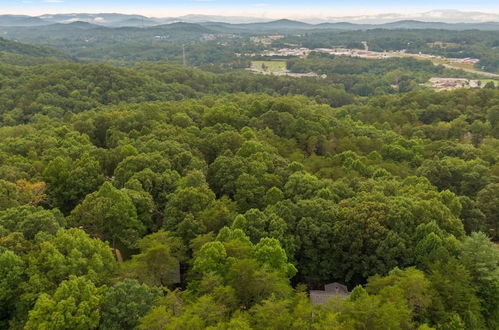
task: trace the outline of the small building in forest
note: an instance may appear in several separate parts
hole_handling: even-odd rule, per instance
[[[180,264],[177,260],[177,264],[175,268],[171,270],[170,276],[173,284],[180,284],[181,282],[181,275],[180,268]]]
[[[324,304],[332,298],[334,297],[347,298],[350,294],[346,285],[340,283],[334,282],[325,285],[323,290],[312,290],[309,292],[311,303],[315,305],[320,304]]]

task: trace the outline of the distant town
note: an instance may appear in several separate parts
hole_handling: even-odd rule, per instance
[[[317,48],[311,49],[302,47],[298,48],[283,48],[272,50],[267,50],[258,53],[236,54],[238,56],[242,56],[255,57],[259,56],[268,57],[306,57],[313,53],[320,53],[339,56],[346,56],[362,58],[379,59],[408,56],[413,57],[417,57],[425,59],[440,59],[445,60],[451,63],[458,63],[474,65],[480,62],[480,60],[475,58],[447,58],[440,56],[420,53],[416,54],[412,53],[408,53],[405,49],[397,51],[383,51],[385,52],[370,51],[367,42],[363,42],[365,49],[352,49],[340,47],[334,48]],[[265,41],[264,44],[268,44]]]
[[[364,49],[347,48],[343,47],[325,48],[316,48],[294,47],[270,49],[259,52],[240,54],[242,53],[235,53],[239,57],[243,56],[253,58],[276,58],[283,59],[291,57],[305,58],[314,53],[370,59],[384,59],[393,58],[410,57],[432,61],[435,65],[440,64],[449,68],[463,70],[471,73],[482,74],[491,78],[498,78],[499,76],[494,74],[475,70],[473,66],[481,61],[475,58],[448,58],[441,56],[419,53],[409,53],[406,49],[395,51],[384,51],[382,52],[369,50],[368,42],[363,41]],[[286,61],[267,61],[258,60],[252,61],[251,65],[247,70],[253,73],[258,74],[280,76],[287,76],[297,78],[325,78],[328,76],[318,74],[314,72],[302,73],[294,73],[289,71],[286,67]],[[488,83],[484,80],[463,78],[454,78],[432,77],[425,85],[433,88],[437,90],[447,90],[461,88],[482,88]],[[269,46],[275,41],[285,37],[281,35],[271,35],[267,36],[252,37],[251,41],[265,46]]]

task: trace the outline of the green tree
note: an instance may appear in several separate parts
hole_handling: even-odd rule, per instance
[[[55,234],[60,228],[64,227],[66,221],[60,211],[56,209],[50,210],[46,210],[40,207],[28,205],[12,208],[0,212],[0,226],[11,232],[22,232],[26,239],[31,240],[35,238],[36,234],[42,232],[50,234]]]
[[[140,284],[135,280],[126,279],[109,288],[105,293],[101,305],[101,320],[99,328],[104,329],[133,329],[137,327],[139,323],[139,319],[149,312],[154,305],[155,301],[162,295],[159,290],[150,289],[146,284]]]
[[[236,182],[240,176],[247,168],[244,158],[236,156],[227,156],[223,155],[216,158],[214,162],[209,165],[208,182],[217,195],[226,195],[230,197],[234,196],[237,187]]]
[[[90,329],[95,328],[99,325],[100,317],[99,307],[102,301],[102,288],[96,288],[94,284],[89,280],[84,278],[74,276],[70,276],[68,280],[62,282],[56,290],[53,295],[43,293],[38,298],[34,307],[29,313],[28,320],[24,328],[27,329],[38,329],[42,328],[49,329]]]
[[[260,304],[254,306],[250,311],[252,315],[251,320],[255,329],[295,329],[293,326],[293,318],[289,309],[290,302],[287,300],[279,300],[270,298],[270,299],[265,300]]]
[[[488,328],[492,329],[499,327],[499,251],[484,233],[473,233],[463,241],[460,259],[462,263],[469,273],[471,277],[473,286],[477,289],[477,294],[480,299],[482,309]]]
[[[253,250],[253,254],[255,258],[259,263],[279,272],[285,276],[289,278],[293,277],[296,273],[296,268],[291,264],[287,263],[287,258],[286,253],[280,244],[278,240],[271,238],[263,238],[254,246]]]
[[[344,276],[344,273],[339,273],[339,269],[334,263],[334,251],[332,248],[334,240],[334,227],[337,220],[338,222],[338,212],[337,207],[334,203],[320,199],[314,199],[312,200],[304,200],[297,203],[296,208],[287,210],[295,213],[296,218],[296,226],[293,232],[296,237],[297,249],[295,253],[296,264],[301,275],[309,279],[319,278],[324,281],[335,277],[335,273],[339,276]],[[292,214],[282,215],[286,222],[291,222]]]
[[[491,181],[490,170],[482,160],[478,159],[467,161],[457,158],[445,157],[441,159],[426,160],[418,170],[418,173],[427,177],[431,183],[438,187],[441,191],[448,189],[457,194],[473,197]]]
[[[121,270],[122,276],[135,279],[150,286],[165,287],[177,282],[177,278],[180,272],[180,267],[179,262],[186,260],[186,250],[181,240],[167,232],[161,231],[142,238],[137,244],[140,250],[140,253],[132,256],[132,259],[123,264]]]
[[[268,190],[267,191],[264,197],[265,204],[270,205],[275,204],[278,202],[282,201],[284,198],[284,194],[280,189],[276,187],[273,187]]]
[[[439,261],[432,265],[429,277],[432,289],[435,294],[431,310],[431,318],[435,324],[443,324],[447,322],[456,315],[464,322],[465,328],[479,329],[484,327],[483,319],[481,313],[480,301],[476,295],[476,290],[472,284],[472,279],[468,270],[454,258],[449,258],[448,261],[441,262]]]
[[[228,284],[235,289],[236,294],[242,307],[248,308],[268,298],[273,295],[279,298],[284,298],[290,295],[292,290],[286,277],[282,274],[276,271],[272,271],[261,268],[256,260],[250,259],[241,259],[234,262],[228,271],[227,276]]]
[[[221,275],[225,274],[227,265],[227,253],[224,246],[221,242],[210,242],[203,245],[199,252],[195,256],[193,267],[193,271],[203,274],[213,272]]]
[[[110,241],[114,248],[116,242],[121,246],[129,248],[134,247],[144,230],[144,225],[138,220],[135,207],[131,200],[127,194],[113,187],[110,183],[105,182],[97,192],[87,195],[82,203],[73,210],[69,218],[69,222],[72,226],[81,227],[93,236]]]
[[[339,212],[341,220],[335,223],[334,227],[333,242],[333,249],[339,253],[335,253],[334,266],[336,273],[335,277],[344,278],[349,283],[356,284],[361,283],[370,276],[379,273],[383,274],[389,271],[388,267],[392,265],[391,260],[387,260],[387,255],[376,254],[377,251],[382,253],[384,249],[378,250],[388,238],[389,232],[386,222],[386,215],[388,211],[386,205],[374,202],[364,202],[341,208]],[[399,256],[392,256],[396,258]]]
[[[3,210],[7,209],[11,207],[14,207],[19,205],[17,192],[15,184],[4,180],[0,180],[0,211]]]
[[[486,219],[485,224],[491,235],[495,238],[499,237],[499,183],[495,183],[487,186],[478,193],[477,200],[477,205],[480,209],[485,215]]]
[[[235,203],[225,196],[220,199],[215,200],[204,210],[200,212],[198,216],[204,227],[207,232],[213,232],[217,233],[220,229],[226,226],[230,226],[235,216],[235,211],[236,207]]]
[[[320,180],[316,177],[308,173],[304,172],[296,172],[291,175],[288,180],[284,187],[284,190],[286,197],[296,201],[300,199],[308,199],[312,198],[323,185]]]
[[[265,187],[261,185],[260,181],[256,177],[252,175],[247,173],[242,173],[236,181],[236,190],[234,196],[235,201],[237,202],[238,206],[241,211],[245,211],[252,208],[259,208],[263,207],[263,200],[265,192]]]
[[[460,217],[462,220],[465,230],[467,234],[478,231],[485,231],[487,227],[485,219],[487,219],[482,211],[478,206],[478,203],[474,200],[466,196],[461,196],[459,199],[462,206],[462,209]]]
[[[239,215],[235,218],[233,223],[232,228],[237,229],[241,229],[250,239],[254,243],[258,242],[261,238],[266,237],[269,235],[267,230],[269,221],[268,216],[264,213],[257,209],[250,209],[243,214],[245,215]]]
[[[401,290],[406,301],[412,312],[412,315],[415,321],[422,323],[428,319],[428,312],[431,307],[433,297],[433,293],[430,287],[430,283],[425,274],[421,271],[412,267],[404,270],[395,267],[387,276],[383,277],[377,275],[369,278],[366,288],[369,294],[381,294],[382,290],[389,287],[397,288]]]
[[[207,184],[203,184],[196,187],[184,187],[186,188],[179,187],[171,196],[165,208],[165,214],[163,227],[168,230],[175,231],[177,230],[177,226],[189,215],[193,216],[196,223],[199,223],[198,215],[208,207],[215,199],[215,194],[208,188]]]
[[[24,271],[25,269],[25,264],[22,259],[10,250],[6,250],[1,252],[0,253],[0,327],[7,328],[7,326],[4,322],[9,319],[14,308],[17,299],[21,291],[19,286],[25,279]]]
[[[403,329],[412,327],[411,315],[411,311],[404,298],[401,289],[397,288],[386,288],[377,295],[370,295],[364,291],[363,293],[355,293],[361,289],[355,288],[348,300],[343,303],[341,312],[337,319],[348,329]]]
[[[136,189],[129,189],[125,188],[121,190],[126,193],[134,205],[137,213],[137,217],[140,223],[141,223],[150,231],[157,231],[160,226],[158,219],[158,210],[156,209],[156,205],[153,198],[149,193],[144,191],[141,186]]]
[[[29,280],[21,285],[23,292],[19,300],[19,311],[29,310],[40,293],[52,293],[60,283],[72,275],[87,279],[99,286],[108,282],[116,266],[116,262],[109,246],[100,240],[90,238],[84,231],[74,228],[66,230],[61,229],[53,236],[46,237],[37,247],[30,251],[27,257],[29,261],[25,272]]]
[[[487,118],[491,126],[492,130],[492,136],[496,138],[499,138],[499,106],[496,105],[490,108],[489,107],[487,114]]]
[[[88,194],[96,190],[101,185],[104,180],[99,162],[87,154],[75,161],[66,158],[58,157],[52,160],[45,169],[43,175],[47,184],[47,193],[49,197],[49,202],[61,209],[64,213],[71,211],[74,207],[79,202]]]

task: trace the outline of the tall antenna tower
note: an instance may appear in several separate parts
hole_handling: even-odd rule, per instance
[[[185,48],[185,44],[182,45],[183,61],[183,65],[186,66],[187,64],[186,57]]]

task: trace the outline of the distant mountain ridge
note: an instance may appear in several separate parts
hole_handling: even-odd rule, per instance
[[[489,13],[470,11],[464,11],[444,9],[445,10],[434,10],[425,12],[405,14],[393,13],[386,13],[366,15],[336,17],[308,18],[301,19],[302,21],[310,23],[329,22],[345,22],[361,24],[381,24],[407,20],[412,20],[428,22],[457,23],[474,23],[499,22],[499,13]]]
[[[81,21],[106,26],[136,26],[140,27],[165,24],[177,22],[196,23],[217,22],[221,23],[236,24],[264,23],[274,21],[270,18],[254,17],[192,14],[176,17],[149,17],[141,15],[113,13],[70,13],[66,14],[47,14],[38,16],[18,15],[0,15],[0,26],[11,26],[46,25],[56,23],[71,23],[77,21]],[[409,20],[425,22],[457,23],[462,24],[495,22],[499,22],[499,13],[467,12],[455,10],[434,10],[427,12],[407,14],[389,13],[366,15],[335,17],[305,17],[295,20],[301,22],[310,24],[333,23],[378,24],[383,24]]]
[[[0,26],[36,26],[52,24],[49,22],[44,20],[39,17],[35,17],[24,15],[0,15]]]
[[[102,14],[68,14],[44,15],[36,17],[19,15],[0,15],[0,27],[25,27],[48,26],[55,24],[88,24],[95,26],[115,28],[124,27],[149,28],[159,26],[163,27],[178,23],[191,24],[213,29],[215,31],[235,30],[268,31],[296,30],[331,29],[347,30],[388,29],[422,29],[475,30],[499,31],[499,14],[498,21],[461,23],[449,23],[438,21],[426,21],[407,19],[377,24],[369,23],[354,23],[345,21],[313,23],[288,19],[270,20],[254,19],[254,21],[246,17],[233,17],[198,15],[190,15],[174,18],[152,18],[139,15],[107,14]]]

